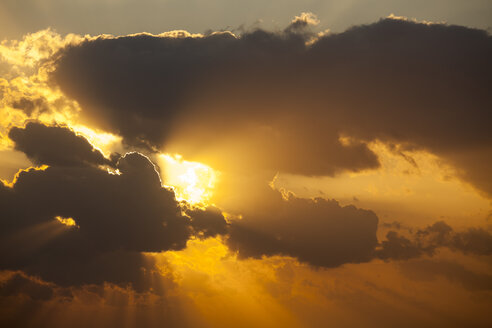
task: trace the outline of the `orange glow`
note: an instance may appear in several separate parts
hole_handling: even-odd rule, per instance
[[[424,22],[391,14],[388,18],[403,22],[382,22],[376,34],[360,34],[356,24],[347,37],[337,24],[340,12],[365,9],[355,0],[341,5],[319,6],[335,18],[323,25],[313,13],[303,11],[283,31],[280,25],[270,32],[260,23],[238,29],[238,37],[227,31],[195,34],[180,29],[159,34],[139,33],[121,37],[110,35],[61,35],[50,28],[26,35],[22,40],[0,41],[0,234],[0,327],[200,327],[207,328],[394,327],[404,322],[408,327],[491,327],[492,291],[492,196],[481,194],[467,179],[468,159],[487,164],[492,142],[481,116],[490,102],[482,75],[491,65],[481,63],[480,51],[491,45],[491,30],[476,30],[468,43],[459,43],[469,33],[459,26],[456,39],[446,26],[436,25],[422,44],[417,42]],[[94,149],[82,142],[62,154],[71,139],[59,146],[49,138],[9,138],[10,128],[26,126],[27,121],[63,127],[86,140]],[[103,27],[95,21],[105,17],[100,7],[86,11],[78,0],[75,10],[61,8],[67,23],[78,11],[84,24],[76,29],[97,32]],[[32,1],[31,27],[47,21],[54,27],[58,27],[47,1]],[[379,256],[391,229],[410,240],[394,243],[396,256]],[[471,237],[426,229],[436,221],[444,221],[458,233],[473,226]],[[107,30],[116,33],[132,29],[112,9]],[[0,22],[3,16],[25,29],[13,9],[30,6],[0,4]],[[404,49],[416,49],[414,56],[397,56],[386,66],[381,54]],[[419,17],[448,17],[449,12],[437,9],[427,14],[414,10]],[[106,0],[102,6],[122,2],[138,21],[132,1]],[[118,155],[135,153],[145,157],[118,162]],[[394,9],[380,5],[370,15],[385,15]],[[100,151],[109,161],[100,161],[99,155],[85,158],[88,149]],[[403,23],[408,20],[408,39],[396,37],[407,29]],[[266,24],[282,19],[264,14]],[[152,18],[147,16],[144,23],[153,31]],[[353,208],[339,210],[335,201]],[[473,51],[480,42],[480,33],[487,43]],[[315,198],[329,199],[333,202],[306,201]],[[365,210],[375,211],[378,224]],[[367,146],[381,166],[374,165]],[[470,107],[469,113],[457,109],[461,105]],[[486,164],[473,171],[488,172]],[[433,43],[447,54],[425,45]],[[184,39],[159,41],[156,37]],[[191,28],[184,19],[179,24]]]
[[[194,239],[188,241],[187,247],[180,251],[171,251],[160,253],[145,253],[148,257],[153,258],[162,276],[167,278],[170,274],[179,288],[181,295],[190,300],[200,319],[200,324],[208,327],[301,327],[296,317],[274,296],[267,292],[269,287],[278,282],[277,270],[289,264],[295,266],[298,262],[290,258],[276,257],[260,260],[238,260],[235,254],[230,252],[222,239],[218,237],[204,240]],[[237,318],[241,318],[241,322],[237,322]]]
[[[202,204],[203,205],[209,205],[217,179],[218,173],[210,167],[202,163],[186,161],[179,154],[171,155],[162,153],[159,157],[159,163],[162,168],[165,184],[174,188],[178,200],[184,200],[194,205]]]
[[[391,150],[389,146],[383,142],[375,141],[368,146],[376,153],[381,163],[381,168],[374,170],[367,170],[359,172],[345,172],[334,177],[308,177],[282,173],[278,174],[272,182],[274,188],[281,192],[286,190],[305,198],[316,197],[333,198],[345,205],[353,204],[359,207],[372,209],[378,214],[381,220],[405,222],[414,225],[425,225],[430,219],[434,220],[438,218],[444,219],[455,226],[462,226],[464,222],[479,225],[483,223],[483,219],[490,211],[490,200],[484,197],[469,185],[458,178],[456,170],[434,154],[424,151],[406,151],[398,148]],[[340,138],[342,144],[351,144],[350,138]]]

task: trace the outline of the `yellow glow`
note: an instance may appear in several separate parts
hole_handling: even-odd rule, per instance
[[[15,184],[19,176],[22,172],[28,172],[32,170],[38,170],[43,171],[45,170],[50,166],[46,165],[42,165],[40,166],[35,167],[31,167],[24,169],[20,169],[15,175],[12,181],[11,182],[1,179],[0,179],[3,183],[6,186],[12,188]]]
[[[109,156],[115,145],[121,143],[122,138],[113,134],[92,129],[86,126],[80,125],[73,125],[69,127],[78,134],[82,136],[88,140],[91,145],[101,151],[105,156]]]
[[[213,276],[218,274],[223,270],[221,260],[228,255],[228,249],[219,238],[210,238],[203,241],[198,239],[194,239],[189,241],[186,249],[179,251],[170,251],[166,253],[166,258],[175,268],[177,274],[181,276],[177,279],[182,279],[185,270],[190,270],[199,272]]]
[[[80,43],[84,38],[81,36],[73,34],[69,34],[64,37],[48,28],[37,32],[28,34],[23,37],[23,40],[5,40],[0,43],[0,59],[14,65],[32,67],[36,65],[41,61],[50,57],[58,50],[66,45]]]
[[[483,197],[470,186],[459,179],[454,168],[448,165],[437,156],[425,151],[407,151],[398,146],[393,150],[385,143],[377,141],[368,145],[377,154],[382,166],[376,170],[367,170],[359,172],[346,172],[334,177],[308,177],[285,174],[281,173],[272,181],[275,189],[291,191],[298,196],[305,198],[315,197],[334,198],[344,205],[354,204],[358,207],[371,209],[376,212],[382,221],[397,221],[414,225],[424,225],[432,221],[441,219],[456,227],[460,227],[463,223],[480,225],[491,210],[490,200]],[[340,140],[343,144],[349,144],[353,141],[348,137]]]
[[[78,226],[73,218],[70,217],[66,218],[60,216],[56,216],[55,219],[59,222],[68,227],[78,227]]]
[[[52,87],[49,82],[48,74],[53,68],[52,64],[48,59],[61,48],[69,44],[73,44],[83,41],[83,37],[70,34],[64,37],[48,29],[26,35],[22,40],[0,41],[0,63],[4,72],[0,81],[0,149],[11,149],[13,145],[7,137],[9,129],[14,126],[23,127],[27,120],[37,120],[47,125],[58,124],[65,124],[71,127],[78,117],[80,108],[77,102],[68,98],[58,89]],[[34,105],[30,113],[25,112],[16,105],[20,101],[32,101]]]
[[[213,190],[215,186],[218,174],[210,167],[201,163],[183,160],[181,156],[176,154],[172,156],[168,154],[161,154],[159,157],[159,163],[163,171],[164,180],[166,185],[174,188],[177,200],[184,200],[192,204],[208,204],[213,194]]]
[[[300,326],[294,315],[269,292],[268,288],[278,282],[277,270],[287,265],[297,266],[297,261],[290,258],[278,257],[266,258],[262,260],[238,260],[235,254],[230,252],[221,238],[217,237],[204,240],[196,239],[189,240],[186,248],[180,251],[171,251],[159,253],[145,253],[146,256],[154,260],[160,273],[164,277],[171,276],[173,280],[179,287],[180,293],[188,299],[196,310],[203,326],[212,327],[296,327]],[[237,323],[237,318],[241,318],[241,322]]]

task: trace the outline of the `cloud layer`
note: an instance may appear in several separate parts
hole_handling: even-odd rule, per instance
[[[159,148],[175,146],[181,152],[192,157],[199,151],[213,153],[227,170],[247,166],[308,175],[332,175],[341,170],[355,171],[379,167],[377,156],[368,149],[366,143],[378,139],[385,142],[401,144],[408,149],[423,149],[439,155],[457,168],[461,176],[486,193],[492,193],[490,172],[481,164],[490,162],[491,137],[488,124],[492,99],[489,90],[491,73],[492,40],[488,32],[463,27],[420,23],[398,19],[383,19],[376,23],[354,27],[342,33],[325,35],[309,42],[314,36],[305,26],[289,27],[282,32],[274,33],[258,30],[235,36],[228,33],[218,33],[200,37],[179,37],[140,35],[115,38],[99,38],[63,48],[56,57],[52,81],[81,104],[86,119],[123,136],[126,143]]]
[[[301,14],[282,31],[252,30],[236,36],[228,31],[195,36],[180,30],[156,36],[144,33],[120,37],[62,37],[48,30],[33,34],[20,43],[1,43],[0,55],[5,57],[1,67],[0,94],[1,146],[37,166],[19,171],[13,181],[0,183],[0,302],[5,323],[28,322],[30,315],[20,319],[10,308],[58,309],[70,302],[76,317],[88,309],[112,308],[133,314],[140,326],[153,312],[163,316],[151,324],[187,325],[178,309],[184,299],[194,304],[183,306],[192,326],[200,325],[203,316],[217,316],[210,326],[229,326],[245,313],[253,320],[264,311],[266,323],[293,322],[291,312],[312,326],[362,326],[354,318],[393,326],[406,316],[421,322],[464,324],[463,303],[477,313],[487,313],[490,304],[492,235],[485,227],[454,229],[443,220],[419,229],[379,222],[394,215],[344,204],[370,204],[348,187],[339,200],[324,198],[305,199],[268,182],[277,172],[304,181],[334,181],[314,177],[369,170],[356,176],[391,180],[376,144],[404,158],[415,170],[394,181],[416,178],[420,165],[409,155],[421,152],[447,169],[431,171],[445,174],[450,163],[455,174],[488,196],[492,195],[490,118],[492,37],[484,31],[462,27],[415,22],[393,17],[368,25],[356,26],[340,34],[314,33],[312,27],[319,22],[314,15]],[[183,155],[183,163],[202,162],[218,170],[217,204],[205,208],[177,201],[173,190],[163,181],[153,160],[175,152]],[[104,144],[100,151],[94,145],[102,135],[123,139],[124,145]],[[374,191],[374,201],[407,195],[406,184],[387,196]],[[449,286],[459,296],[460,302],[448,299]],[[75,131],[92,131],[95,139],[87,139]],[[305,187],[306,195],[317,188],[315,183]],[[131,326],[127,318],[115,313],[115,317]],[[470,322],[484,322],[488,319],[476,316]],[[426,186],[412,189],[432,193]]]

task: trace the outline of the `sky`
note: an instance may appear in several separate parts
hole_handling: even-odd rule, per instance
[[[492,40],[492,1],[384,1],[235,1],[29,0],[21,1],[0,0],[0,290],[0,326],[13,327],[490,327],[492,300]]]
[[[218,0],[207,1],[193,0],[180,1],[176,0],[76,0],[71,1],[57,0],[2,0],[0,4],[0,39],[20,38],[25,34],[50,27],[62,34],[72,33],[83,34],[109,34],[122,35],[143,32],[158,34],[164,31],[182,29],[196,33],[202,33],[209,30],[232,30],[260,26],[270,29],[283,29],[293,17],[303,12],[314,12],[320,19],[320,27],[337,32],[342,32],[349,27],[355,25],[372,23],[383,17],[393,14],[424,20],[469,26],[484,29],[491,29],[492,8],[489,0],[344,0],[311,0],[305,1],[283,0],[264,1]]]

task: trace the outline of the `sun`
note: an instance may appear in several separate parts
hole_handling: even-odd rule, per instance
[[[210,205],[210,202],[216,182],[218,173],[210,167],[204,164],[197,162],[193,162],[184,160],[181,155],[159,154],[159,162],[162,172],[164,184],[173,188],[175,192],[177,200],[181,201],[183,200],[193,205]]]

